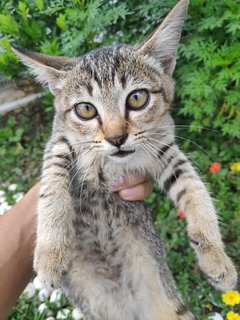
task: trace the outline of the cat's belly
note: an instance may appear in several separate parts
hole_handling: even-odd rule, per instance
[[[106,216],[103,215],[95,221],[93,221],[91,226],[80,227],[76,235],[73,245],[73,256],[71,265],[64,282],[64,287],[72,301],[81,308],[87,307],[95,317],[92,319],[111,320],[159,320],[159,313],[164,314],[166,308],[166,319],[170,319],[167,300],[165,296],[159,276],[159,267],[141,237],[138,231],[138,227],[131,223],[125,224],[121,224],[118,218],[110,222]]]

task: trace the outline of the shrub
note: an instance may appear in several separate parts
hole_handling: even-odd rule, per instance
[[[125,0],[119,1],[88,0],[84,1],[72,0],[38,0],[34,1],[28,0],[16,2],[3,0],[0,5],[0,37],[0,72],[7,76],[20,77],[19,64],[10,49],[10,43],[14,43],[15,45],[50,54],[76,56],[100,46],[116,42],[127,42],[134,43],[150,32],[159,20],[176,2],[172,0],[153,0],[148,3],[140,4],[137,0],[129,1]],[[238,58],[240,50],[240,6],[236,0],[222,0],[216,1],[196,0],[191,2],[182,40],[178,53],[179,57],[176,74],[178,103],[181,107],[178,113],[189,116],[191,123],[190,129],[200,132],[202,127],[213,127],[221,130],[223,134],[233,137],[240,137],[240,92],[239,88],[240,70],[240,62]]]
[[[77,56],[89,50],[95,49],[110,26],[118,21],[118,19],[127,17],[128,11],[124,3],[115,5],[114,6],[109,3],[105,4],[103,0],[83,1],[73,0],[50,0],[46,1],[40,0],[33,1],[29,0],[16,2],[3,0],[0,5],[0,31],[2,34],[0,42],[0,72],[8,76],[19,77],[19,70],[18,62],[11,50],[10,42],[17,46],[53,55],[60,55]]]
[[[198,127],[209,127],[220,128],[223,134],[235,137],[240,137],[240,63],[239,59],[240,45],[240,7],[238,2],[234,0],[212,1],[197,0],[192,2],[190,9],[190,17],[186,26],[187,31],[185,41],[180,47],[179,54],[179,66],[177,70],[178,85],[178,89],[177,93],[182,105],[179,113],[189,115],[193,119],[191,124],[193,130]]]

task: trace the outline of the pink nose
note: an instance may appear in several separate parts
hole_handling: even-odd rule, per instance
[[[104,139],[110,143],[110,144],[115,146],[119,148],[120,146],[124,144],[128,137],[128,134],[126,133],[122,135],[113,136],[113,137],[106,138]]]

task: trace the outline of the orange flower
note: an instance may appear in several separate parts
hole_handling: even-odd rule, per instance
[[[215,162],[211,163],[211,164],[209,168],[209,170],[211,173],[215,173],[214,174],[219,172],[221,167],[220,163],[216,162]]]
[[[177,214],[177,217],[181,219],[184,219],[186,217],[183,211],[181,210],[179,210]]]

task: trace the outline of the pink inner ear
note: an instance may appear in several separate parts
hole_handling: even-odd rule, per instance
[[[171,75],[174,69],[175,65],[175,59],[172,57],[167,57],[161,60],[161,65],[165,73],[166,73]]]

